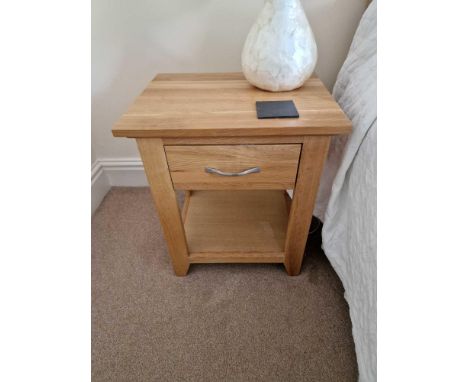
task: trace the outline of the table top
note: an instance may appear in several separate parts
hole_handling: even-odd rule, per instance
[[[246,81],[242,73],[201,73],[181,74],[158,74],[111,130],[116,137],[157,137],[161,138],[194,137],[226,137],[328,135],[347,134],[351,132],[351,123],[320,80],[313,75],[301,88],[287,92],[270,92],[257,89]],[[257,119],[256,110],[256,101],[273,101],[276,100],[293,100],[301,117],[295,118]]]

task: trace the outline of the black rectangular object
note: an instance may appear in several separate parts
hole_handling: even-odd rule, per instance
[[[291,100],[287,100],[283,101],[256,101],[257,119],[277,118],[298,118],[299,116],[298,112],[293,101]]]

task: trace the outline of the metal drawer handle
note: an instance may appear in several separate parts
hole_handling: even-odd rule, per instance
[[[259,167],[253,167],[240,172],[226,172],[210,167],[205,167],[205,172],[219,175],[223,176],[227,176],[231,177],[236,176],[243,176],[254,173],[258,173],[261,171]]]

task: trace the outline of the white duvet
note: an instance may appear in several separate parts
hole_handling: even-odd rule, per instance
[[[376,87],[376,1],[373,1],[365,12],[356,32],[347,58],[339,74],[332,94],[353,123],[353,133],[348,137],[334,139],[331,144],[329,155],[323,174],[314,214],[324,221],[322,234],[324,251],[343,283],[345,290],[345,297],[349,305],[359,370],[359,378],[361,382],[376,381],[376,146],[377,124]]]

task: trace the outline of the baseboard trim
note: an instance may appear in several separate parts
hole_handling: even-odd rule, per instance
[[[140,187],[146,187],[148,184],[145,174],[142,162],[140,158],[126,158],[110,159],[108,158],[100,160],[101,165],[108,178],[110,185],[113,186]]]
[[[91,171],[91,213],[94,214],[111,187],[108,179],[100,162],[96,161],[92,166]]]
[[[105,158],[103,159],[98,159],[93,163],[91,171],[92,198],[92,213],[94,213],[101,203],[107,193],[113,186],[132,187],[144,187],[148,186],[142,162],[139,158]]]

